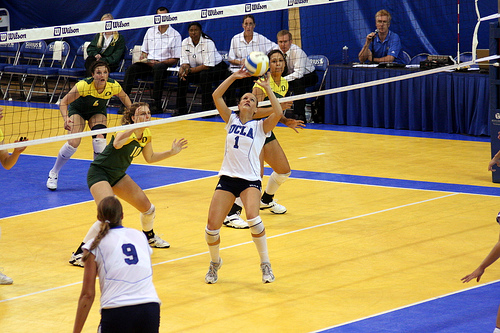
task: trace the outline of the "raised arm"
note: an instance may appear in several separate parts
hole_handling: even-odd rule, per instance
[[[214,100],[214,103],[217,109],[223,120],[227,123],[231,115],[231,110],[227,106],[223,98],[224,93],[226,92],[229,87],[235,80],[240,79],[251,76],[242,66],[238,71],[234,73],[230,76],[223,82],[219,86],[213,93],[212,96]]]
[[[281,106],[270,85],[271,74],[268,72],[264,79],[261,78],[256,81],[256,83],[263,87],[271,103],[272,111],[273,111],[264,121],[264,130],[266,133],[271,131],[275,127],[282,117],[283,113]]]

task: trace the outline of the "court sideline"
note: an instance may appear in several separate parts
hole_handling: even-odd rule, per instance
[[[271,258],[277,279],[274,284],[264,285],[260,282],[257,253],[247,230],[222,229],[221,245],[224,262],[217,285],[206,285],[203,280],[209,260],[203,234],[208,207],[222,158],[224,131],[221,122],[183,121],[153,128],[154,149],[168,149],[173,139],[183,136],[189,139],[190,147],[179,155],[155,165],[146,165],[140,158],[128,172],[144,189],[157,208],[156,231],[172,244],[172,249],[153,251],[154,282],[163,303],[160,332],[214,332],[218,331],[261,332],[431,332],[492,332],[499,300],[494,298],[500,271],[494,266],[488,270],[480,284],[461,285],[460,278],[474,269],[498,239],[498,226],[494,221],[498,208],[499,185],[492,183],[487,168],[489,144],[485,139],[473,140],[458,136],[414,134],[403,131],[373,131],[364,134],[362,129],[324,125],[303,130],[299,135],[281,126],[275,132],[288,157],[293,170],[291,178],[281,187],[276,198],[290,210],[282,216],[263,211],[261,215],[267,230]],[[90,140],[83,140],[82,146],[61,173],[60,189],[53,193],[45,189],[45,178],[61,143],[29,148],[13,170],[0,172],[4,193],[0,245],[0,265],[14,280],[13,286],[0,286],[0,330],[7,332],[68,332],[72,327],[83,270],[66,264],[68,259],[95,218],[95,206],[86,187],[85,178],[91,154]],[[126,203],[124,225],[139,228],[138,213]],[[97,300],[92,309],[84,331],[95,332],[99,318]]]

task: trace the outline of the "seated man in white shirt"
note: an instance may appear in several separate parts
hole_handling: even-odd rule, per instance
[[[267,54],[273,49],[277,47],[276,44],[271,41],[266,37],[254,31],[256,24],[254,16],[250,14],[244,15],[242,26],[243,32],[236,34],[231,40],[228,58],[230,65],[230,70],[233,74],[238,71],[244,63],[247,56],[254,51],[259,51]],[[226,93],[225,97],[228,105],[233,106],[238,104],[239,98],[248,92],[251,92],[256,77],[249,77],[235,81],[229,88]],[[235,94],[237,89],[239,89],[239,95]]]
[[[152,74],[154,83],[153,88],[153,95],[154,103],[150,109],[152,114],[163,113],[162,106],[162,95],[164,83],[164,79],[167,74],[167,68],[177,65],[181,55],[181,49],[182,37],[176,30],[168,25],[161,25],[149,28],[146,33],[142,43],[140,61],[133,64],[126,70],[123,86],[124,92],[129,96],[135,82],[139,78],[145,78]],[[156,12],[158,14],[166,14],[170,11],[164,7],[159,7]]]
[[[289,91],[292,91],[294,95],[304,94],[306,91],[306,87],[313,86],[317,83],[318,79],[314,66],[308,58],[305,52],[298,46],[292,43],[292,34],[287,30],[280,30],[277,35],[277,41],[280,49],[283,53],[287,62],[288,68],[288,73],[284,73],[284,78],[289,82]],[[296,119],[306,122],[305,111],[305,99],[302,99],[294,101],[294,114]]]

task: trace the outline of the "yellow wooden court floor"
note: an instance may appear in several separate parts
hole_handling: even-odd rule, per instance
[[[290,162],[292,175],[274,197],[289,210],[285,215],[274,215],[268,211],[260,212],[267,232],[269,250],[276,282],[262,285],[257,252],[248,231],[223,227],[221,234],[221,256],[224,262],[215,286],[203,283],[209,260],[204,234],[209,203],[217,180],[216,174],[222,162],[225,132],[222,122],[190,120],[152,127],[154,150],[168,150],[173,139],[183,137],[189,139],[189,148],[178,155],[154,165],[147,165],[141,157],[137,158],[129,173],[145,190],[156,207],[155,232],[172,244],[170,249],[155,249],[153,254],[154,282],[162,303],[160,332],[432,332],[460,332],[456,325],[462,315],[449,310],[442,319],[433,310],[416,315],[402,313],[398,321],[375,321],[386,315],[432,302],[479,289],[476,282],[463,285],[459,279],[476,268],[498,239],[499,227],[495,221],[500,205],[500,186],[492,182],[487,166],[490,156],[490,142],[444,135],[440,137],[413,136],[408,132],[366,133],[357,129],[312,125],[298,133],[280,126],[274,131]],[[84,269],[68,265],[68,259],[95,220],[96,209],[84,181],[92,153],[90,138],[85,138],[77,152],[60,174],[58,191],[50,192],[45,187],[46,178],[62,142],[29,147],[11,171],[0,170],[2,185],[9,184],[3,198],[21,198],[1,207],[7,216],[1,218],[0,263],[4,273],[14,279],[14,284],[0,286],[0,332],[71,332]],[[492,331],[499,299],[479,309],[486,316],[477,332]],[[97,297],[83,331],[96,333],[100,317]],[[488,287],[500,279],[500,266],[492,265],[478,285]],[[126,226],[140,229],[139,213],[124,202]],[[481,300],[461,298],[459,306],[477,308]],[[9,210],[16,206],[26,212],[10,215]],[[349,326],[369,320],[364,327]]]

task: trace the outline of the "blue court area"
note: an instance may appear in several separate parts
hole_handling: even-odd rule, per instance
[[[59,177],[61,181],[57,191],[49,191],[45,185],[48,170],[52,168],[55,158],[24,154],[19,160],[17,166],[8,172],[0,172],[0,181],[4,189],[4,196],[3,205],[12,209],[0,211],[0,218],[22,214],[93,200],[86,183],[86,176],[90,161],[86,160],[71,159],[61,171]],[[419,181],[329,173],[293,170],[291,176],[295,178],[379,186],[450,192],[500,196],[500,190],[496,187],[477,186]],[[217,172],[201,170],[183,169],[151,165],[142,165],[132,164],[128,170],[128,172],[141,188],[146,189],[208,177],[215,176]],[[265,174],[270,175],[272,170],[266,167]],[[19,202],[25,202],[25,205],[18,205]],[[20,186],[28,190],[19,190]]]
[[[13,207],[8,210],[4,209],[0,210],[0,218],[33,212],[93,200],[86,183],[86,176],[90,161],[74,159],[69,160],[59,175],[60,181],[57,191],[51,191],[46,188],[46,181],[48,172],[53,166],[55,158],[23,154],[14,168],[6,172],[0,172],[0,181],[4,190],[2,207]],[[216,175],[216,172],[199,170],[178,169],[160,166],[132,164],[127,171],[141,188],[147,189]],[[24,205],[19,205],[19,202],[24,202]]]
[[[365,333],[369,332],[400,333],[404,332],[419,333],[466,333],[494,332],[496,317],[499,301],[500,281],[490,284],[431,300],[364,319],[319,331],[323,333]],[[425,281],[422,281],[422,288],[425,288]]]
[[[417,333],[440,332],[493,332],[496,315],[500,301],[498,297],[500,286],[498,282],[478,286],[459,292],[443,296],[357,320],[317,331],[326,333],[389,332],[408,332]],[[0,219],[92,200],[91,196],[86,184],[86,175],[90,160],[71,159],[61,171],[59,188],[54,192],[47,190],[45,185],[47,174],[56,158],[23,154],[15,168],[8,172],[0,171],[0,181],[3,187],[2,206],[11,208],[0,210]],[[346,174],[293,170],[292,177],[298,179],[400,188],[496,196],[500,196],[500,188],[493,186],[478,186],[352,175]],[[217,172],[208,170],[176,168],[160,166],[131,164],[128,172],[141,188],[146,189],[216,176]],[[414,135],[436,138],[478,141],[486,141],[490,139],[419,132]],[[407,131],[394,131],[349,127],[348,130],[393,135],[412,135]],[[346,130],[346,127],[315,125],[318,129],[339,130]],[[270,175],[272,170],[266,167],[265,174]],[[426,281],[422,281],[421,288],[426,288]]]

